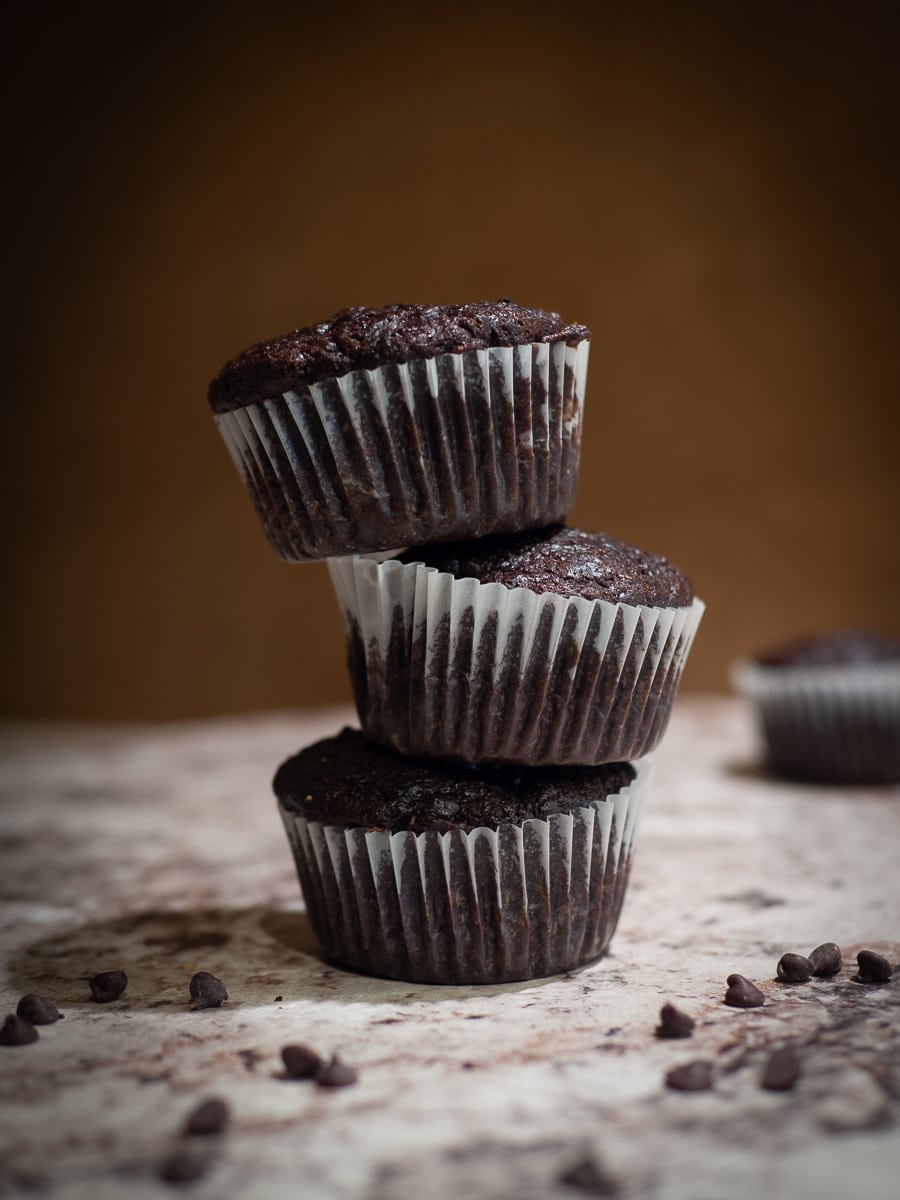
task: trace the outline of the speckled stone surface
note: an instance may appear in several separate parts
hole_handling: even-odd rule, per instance
[[[206,1097],[224,1097],[232,1117],[221,1138],[191,1140],[209,1160],[206,1176],[183,1190],[193,1196],[394,1200],[463,1196],[487,1200],[575,1200],[581,1192],[558,1177],[587,1153],[602,1163],[623,1197],[708,1200],[745,1196],[894,1198],[900,1171],[900,975],[878,987],[853,983],[856,950],[867,947],[900,962],[900,789],[827,789],[771,782],[758,773],[750,718],[734,700],[681,698],[661,750],[620,927],[610,957],[575,975],[500,987],[436,988],[362,978],[323,963],[304,914],[269,782],[277,762],[348,720],[345,710],[153,727],[7,726],[2,735],[0,834],[0,1020],[26,991],[48,996],[66,1016],[31,1045],[0,1048],[0,1195],[146,1198],[173,1194],[157,1175],[189,1112]],[[281,1078],[280,1046],[302,1041],[359,1069],[357,1085],[332,1091]],[[838,977],[790,986],[773,981],[779,956],[839,942],[846,964]],[[793,1091],[776,1094],[758,1086],[770,1050],[787,1044],[798,1050],[803,1072]],[[220,1010],[188,1011],[188,979],[201,968],[225,981],[230,999]],[[666,1090],[664,1073],[694,1058],[713,1062],[713,1089],[695,1094]],[[766,995],[765,1007],[743,1011],[724,1006],[725,977],[736,971],[754,980]],[[667,999],[698,1020],[692,1039],[660,1042],[652,1033]],[[103,1005],[90,1002],[87,977],[111,968],[126,970],[130,983],[121,1001]]]

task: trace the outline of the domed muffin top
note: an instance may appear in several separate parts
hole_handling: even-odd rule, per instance
[[[473,577],[483,583],[498,582],[509,588],[523,587],[535,592],[628,604],[667,607],[687,607],[694,598],[692,583],[664,557],[641,550],[607,534],[557,526],[515,535],[493,536],[476,541],[413,547],[398,557],[405,562],[422,562],[458,578]]]
[[[591,337],[585,325],[565,324],[558,314],[517,305],[506,299],[493,302],[447,305],[422,305],[400,304],[377,308],[357,307],[344,309],[322,323],[297,329],[272,340],[253,345],[224,366],[210,384],[208,398],[213,411],[223,413],[281,395],[290,390],[351,372],[454,352],[531,343],[564,341],[573,344]]]
[[[594,767],[475,766],[409,758],[371,742],[358,730],[345,728],[341,733],[310,746],[280,765],[273,782],[273,789],[284,807],[311,820],[347,827],[384,828],[394,831],[470,829],[544,818],[557,813],[568,813],[621,791],[635,779],[635,769],[627,762]]]
[[[882,632],[850,628],[845,628],[801,638],[756,657],[756,662],[763,666],[780,667],[832,667],[873,665],[900,661],[900,638]]]

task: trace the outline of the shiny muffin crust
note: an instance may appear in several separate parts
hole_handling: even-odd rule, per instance
[[[522,587],[538,593],[550,593],[618,603],[665,607],[687,607],[694,598],[692,583],[664,557],[646,552],[604,533],[557,526],[520,534],[489,537],[476,541],[412,547],[399,557],[405,563],[421,562],[459,578],[475,578],[483,583],[498,582],[509,588]]]
[[[274,778],[273,788],[284,808],[307,819],[345,827],[386,828],[392,831],[491,828],[576,810],[620,792],[636,778],[633,766],[623,762],[597,767],[479,767],[407,758],[371,742],[358,730],[345,728],[341,733],[305,749],[282,764]]]
[[[506,300],[453,305],[393,305],[379,308],[357,307],[342,310],[327,320],[252,346],[225,365],[209,386],[208,399],[214,412],[223,413],[279,396],[303,384],[312,384],[353,371],[470,350],[562,341],[574,344],[590,337],[590,331],[581,324],[564,324],[558,314],[519,306]]]

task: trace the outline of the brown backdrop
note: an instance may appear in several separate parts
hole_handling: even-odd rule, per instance
[[[16,117],[6,156],[13,169],[4,453],[7,521],[6,645],[2,706],[7,714],[162,718],[347,699],[341,633],[324,566],[282,566],[266,544],[205,406],[207,379],[243,346],[354,304],[512,297],[593,327],[581,488],[572,523],[605,529],[667,555],[689,572],[709,607],[685,684],[722,689],[733,656],[799,631],[850,621],[897,628],[898,280],[898,45],[890,5],[847,5],[830,17],[815,5],[640,6],[640,18],[520,3],[515,9],[389,12],[248,7],[243,25],[195,5],[167,24],[155,8],[143,29],[123,30],[112,17],[39,13],[9,31],[6,111]]]

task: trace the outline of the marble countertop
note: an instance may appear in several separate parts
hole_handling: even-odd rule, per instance
[[[337,730],[350,713],[327,710],[154,726],[23,724],[2,729],[0,836],[0,1020],[26,991],[51,997],[66,1015],[33,1045],[0,1048],[0,1195],[142,1199],[173,1194],[158,1167],[177,1146],[185,1116],[206,1096],[226,1099],[232,1117],[221,1138],[190,1140],[207,1170],[188,1190],[192,1196],[400,1200],[456,1196],[488,1200],[573,1200],[588,1193],[560,1180],[569,1167],[589,1156],[603,1169],[607,1194],[674,1200],[768,1197],[894,1199],[900,1174],[900,979],[875,987],[852,982],[855,953],[868,947],[900,963],[900,789],[832,790],[773,782],[756,770],[753,729],[737,700],[681,697],[661,751],[620,926],[609,957],[573,975],[498,987],[442,988],[368,979],[323,963],[303,910],[287,844],[268,785],[275,765],[300,746]],[[360,1072],[357,1085],[331,1091],[281,1077],[280,1047],[293,1041],[339,1056]],[[841,944],[846,966],[838,978],[788,987],[773,981],[777,959],[828,940]],[[803,1072],[793,1092],[761,1090],[759,1073],[771,1050],[789,1043],[798,1050]],[[200,968],[224,980],[230,999],[221,1009],[190,1012],[187,981]],[[684,1094],[664,1087],[665,1072],[695,1058],[714,1064],[711,1090]],[[735,970],[758,982],[768,998],[763,1008],[737,1011],[722,1004],[726,976]],[[660,1006],[668,999],[698,1020],[691,1040],[665,1041],[653,1037]],[[128,972],[128,991],[113,1005],[91,1003],[86,978],[110,968]]]

